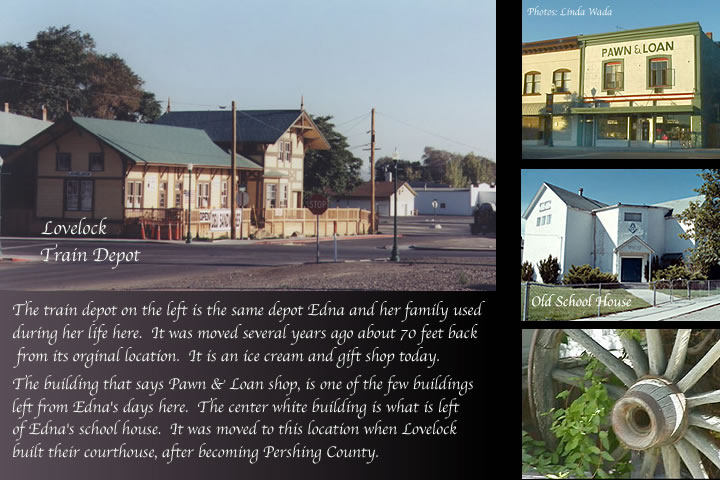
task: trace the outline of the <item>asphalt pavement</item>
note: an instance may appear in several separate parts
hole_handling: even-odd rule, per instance
[[[3,237],[0,267],[0,288],[27,289],[45,289],[57,285],[66,288],[90,288],[94,285],[107,284],[109,278],[120,286],[126,280],[129,284],[139,277],[163,279],[174,277],[198,275],[223,275],[243,267],[298,265],[315,262],[317,250],[315,237],[285,239],[197,241],[187,244],[183,241],[163,241],[120,239],[93,239],[25,238]],[[398,245],[401,261],[430,257],[445,258],[473,257],[485,264],[495,264],[495,235],[470,235],[471,217],[429,217],[400,218],[398,224]],[[338,237],[335,243],[332,237],[320,237],[320,261],[334,261],[336,248],[338,261],[359,261],[388,260],[393,246],[393,224],[387,219],[381,219],[379,235],[371,235]],[[126,256],[119,263],[116,259],[95,260],[95,254],[98,250]],[[54,258],[56,253],[60,254],[59,261]]]

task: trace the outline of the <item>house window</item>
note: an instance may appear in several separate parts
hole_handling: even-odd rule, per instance
[[[159,191],[158,204],[159,208],[167,208],[167,202],[168,184],[167,180],[159,183]]]
[[[291,146],[291,142],[281,141],[278,144],[278,155],[277,157],[278,161],[278,165],[284,165],[280,162],[290,162],[292,150]]]
[[[273,184],[267,184],[266,187],[266,208],[277,208],[277,201],[276,197],[277,193],[277,185]]]
[[[89,154],[89,171],[95,171],[99,172],[104,171],[104,154],[101,152],[94,152]]]
[[[624,86],[623,83],[623,62],[619,60],[614,60],[612,61],[608,61],[603,64],[603,69],[604,73],[603,80],[603,90],[622,90]]]
[[[85,180],[67,179],[65,182],[65,209],[69,211],[92,211],[93,191],[93,180]]]
[[[126,204],[126,208],[142,208],[142,199],[143,181],[128,181],[126,188],[127,195]]]
[[[547,216],[547,220],[546,224],[549,225],[551,222],[551,214],[548,214]]]
[[[71,171],[71,153],[63,152],[56,152],[56,171]]]
[[[536,94],[540,94],[540,84],[541,76],[540,72],[533,71],[526,74],[525,73],[524,92],[525,95]]]
[[[670,70],[670,57],[657,57],[649,59],[649,87],[653,88],[670,87],[671,83],[669,74]]]
[[[183,208],[183,183],[181,182],[175,182],[174,195],[175,202],[174,203],[175,208]]]
[[[553,74],[553,83],[555,87],[556,92],[569,92],[570,70],[566,69],[556,70]]]
[[[280,189],[279,207],[283,208],[287,208],[288,206],[288,185],[284,184],[279,185]]]
[[[540,226],[541,225],[541,221],[542,217],[538,216],[540,217],[537,217],[537,221],[536,226]]]
[[[207,182],[202,182],[197,184],[197,208],[210,208],[210,184]]]
[[[224,181],[222,182],[221,183],[221,207],[224,208],[229,208],[229,192],[228,181]]]
[[[625,212],[624,215],[624,221],[629,222],[641,222],[642,220],[642,214],[640,213],[635,213]]]

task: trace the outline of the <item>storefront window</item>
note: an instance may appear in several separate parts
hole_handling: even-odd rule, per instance
[[[627,140],[627,116],[617,116],[610,115],[606,116],[599,116],[598,121],[598,139],[621,140]]]
[[[689,137],[690,131],[690,114],[677,114],[675,115],[671,115],[657,116],[655,120],[656,126],[656,140],[667,140],[678,141]]]
[[[522,116],[522,140],[543,140],[544,123],[544,119],[539,116]]]

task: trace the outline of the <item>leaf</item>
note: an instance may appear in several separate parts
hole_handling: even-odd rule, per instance
[[[559,399],[564,399],[568,397],[570,393],[570,391],[568,390],[564,390],[556,395],[556,398]]]
[[[615,459],[606,451],[602,451],[602,453],[601,454],[604,459],[608,461],[615,461]]]

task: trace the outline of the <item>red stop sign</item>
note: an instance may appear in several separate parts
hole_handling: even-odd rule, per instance
[[[328,207],[328,199],[324,196],[320,194],[314,194],[306,201],[306,206],[312,213],[316,215],[320,215],[326,211]]]

